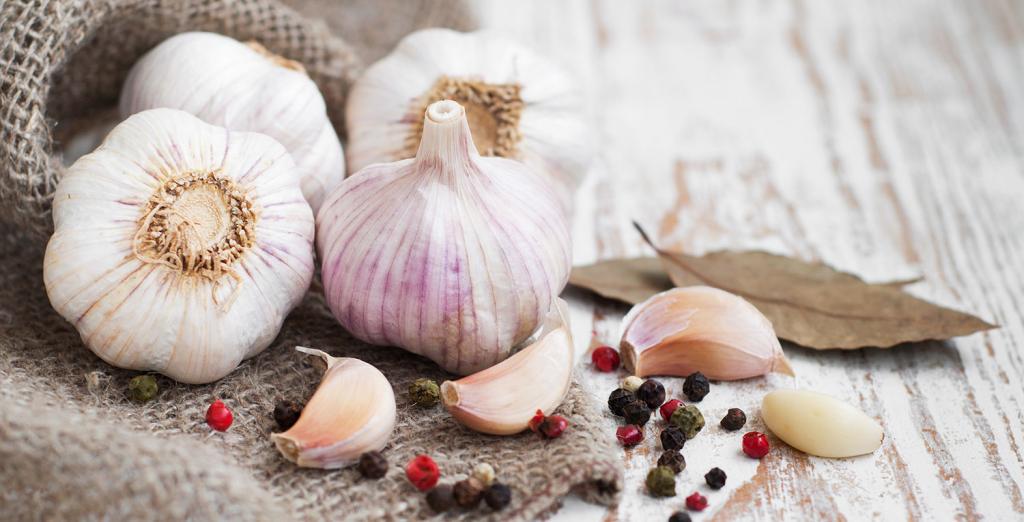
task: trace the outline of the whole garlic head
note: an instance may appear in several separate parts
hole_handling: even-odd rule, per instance
[[[414,157],[423,131],[422,115],[427,105],[443,99],[452,99],[465,107],[474,141],[480,154],[518,159],[554,180],[564,209],[571,209],[573,192],[585,176],[591,156],[588,131],[583,118],[582,98],[565,72],[547,59],[514,42],[486,32],[462,33],[445,29],[425,29],[406,36],[391,54],[370,67],[354,86],[346,105],[346,122],[349,139],[346,150],[350,174],[374,163],[395,161]]]
[[[102,359],[117,367],[158,372],[185,383],[204,383],[219,379],[272,342],[288,312],[299,303],[310,283],[313,271],[312,245],[314,228],[312,212],[300,191],[294,162],[281,144],[259,133],[237,133],[207,124],[186,113],[168,108],[140,112],[115,127],[98,149],[74,162],[58,185],[53,204],[55,231],[47,246],[42,272],[51,305],[80,332],[83,342]]]
[[[255,42],[245,44],[215,33],[189,32],[168,38],[146,54],[133,66],[124,84],[119,104],[122,119],[144,110],[164,107],[183,110],[208,123],[239,131],[259,132],[274,138],[290,152],[297,165],[303,194],[315,212],[326,198],[344,178],[345,168],[342,146],[327,115],[325,102],[317,86],[305,73],[301,64],[272,54]]]
[[[353,175],[326,201],[317,218],[317,246],[323,265],[323,281],[327,302],[335,316],[354,336],[374,344],[399,346],[432,359],[445,369],[462,375],[487,368],[510,356],[513,347],[531,335],[540,325],[568,278],[572,258],[568,224],[550,183],[518,161],[479,155],[473,143],[464,109],[452,100],[433,103],[426,112],[422,142],[415,158],[392,163],[372,165]]]

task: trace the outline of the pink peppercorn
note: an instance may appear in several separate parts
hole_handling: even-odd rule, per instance
[[[597,369],[602,372],[611,372],[619,368],[621,360],[618,352],[609,346],[601,346],[593,350],[592,355],[592,362]]]
[[[418,455],[408,462],[406,469],[406,475],[410,482],[420,491],[427,491],[433,488],[437,483],[440,476],[440,471],[435,461],[430,457],[426,455]]]
[[[616,433],[616,437],[622,445],[627,447],[634,446],[640,443],[643,438],[643,434],[639,427],[632,425],[625,425],[617,428]]]
[[[659,411],[664,420],[667,422],[669,421],[673,413],[678,407],[682,405],[682,401],[676,399],[672,399],[662,404]]]
[[[539,426],[539,431],[546,438],[551,439],[559,437],[567,428],[569,423],[565,418],[559,415],[546,416]]]
[[[742,441],[742,448],[745,454],[752,458],[760,459],[769,453],[770,445],[768,440],[764,433],[753,431],[744,435]]]
[[[686,498],[685,502],[688,509],[695,511],[702,511],[708,506],[708,502],[706,497],[697,492],[695,492]]]
[[[529,428],[534,432],[539,432],[541,424],[544,422],[545,417],[541,409],[537,409],[535,414],[528,423]]]
[[[233,416],[231,412],[222,401],[218,399],[213,402],[209,407],[205,416],[206,423],[214,430],[223,432],[229,428],[233,421]]]

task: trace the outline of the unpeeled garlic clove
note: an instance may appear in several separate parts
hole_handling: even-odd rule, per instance
[[[694,286],[673,289],[660,293],[637,305],[624,318],[620,349],[625,366],[637,376],[662,375],[685,376],[699,370],[712,380],[737,380],[775,372],[793,375],[769,320],[747,301],[733,294],[712,287]]]
[[[511,435],[525,430],[538,409],[547,415],[559,406],[567,394],[570,384],[574,354],[566,303],[560,298],[549,313],[535,341],[504,361],[492,367],[456,381],[445,381],[441,387],[442,401],[450,413],[461,423],[476,431],[498,435]]]
[[[809,454],[822,457],[837,458],[849,457],[871,453],[880,447],[885,435],[880,424],[855,407],[830,396],[805,390],[776,390],[763,397],[761,414],[766,426],[778,437],[792,447]]]
[[[364,452],[381,450],[386,444],[396,424],[396,405],[393,390],[385,376],[373,366],[358,359],[333,357],[319,350],[296,346],[297,351],[320,357],[327,368],[320,385],[303,410],[298,421],[284,433],[272,434],[271,438],[284,457],[300,466],[330,469],[344,467],[355,463]]]

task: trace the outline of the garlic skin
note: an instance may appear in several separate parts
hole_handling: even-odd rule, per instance
[[[306,74],[301,64],[272,54],[255,42],[246,44],[218,34],[202,32],[187,32],[170,37],[143,56],[131,69],[123,87],[119,107],[122,118],[144,110],[163,107],[183,110],[208,123],[233,130],[263,133],[280,142],[291,154],[297,165],[303,193],[315,213],[325,198],[344,180],[345,168],[342,146],[326,112],[325,102],[317,86]]]
[[[233,132],[207,124],[186,113],[170,109],[156,109],[135,114],[113,129],[98,149],[74,162],[58,185],[53,202],[54,232],[45,251],[43,276],[49,300],[56,311],[75,326],[87,346],[106,362],[121,368],[158,372],[183,383],[206,383],[219,379],[273,342],[287,313],[302,300],[313,275],[313,215],[300,191],[294,163],[284,147],[265,135]]]
[[[559,197],[565,209],[572,209],[573,193],[585,177],[592,155],[590,132],[584,118],[582,96],[567,74],[548,59],[517,43],[488,32],[462,33],[446,29],[425,29],[406,36],[391,54],[371,66],[354,85],[346,104],[346,123],[349,140],[346,149],[350,174],[376,163],[396,161],[413,157],[420,141],[422,113],[429,104],[442,99],[451,99],[466,107],[473,136],[480,154],[518,159],[556,182]]]
[[[792,371],[769,320],[747,301],[723,290],[704,286],[692,286],[672,289],[655,295],[633,307],[624,319],[620,347],[624,365],[637,376],[661,375],[687,376],[698,370],[714,380],[738,380],[774,372],[792,375]]]
[[[296,346],[297,351],[320,358],[327,368],[321,382],[303,410],[297,422],[285,432],[271,435],[271,439],[284,457],[302,467],[333,469],[355,464],[363,453],[380,450],[386,445],[396,425],[396,403],[393,389],[385,376],[372,365],[354,358],[335,358],[319,350]]]
[[[447,370],[461,375],[485,369],[510,356],[512,348],[535,332],[568,280],[572,260],[568,223],[548,182],[517,161],[477,154],[462,107],[452,100],[432,103],[425,116],[423,140],[415,158],[394,163],[373,165],[346,179],[317,214],[317,242],[327,303],[339,322],[357,338],[373,344],[398,346],[431,359]]]
[[[478,432],[497,435],[511,435],[525,430],[538,409],[548,416],[564,401],[570,387],[574,353],[567,304],[561,298],[548,314],[545,323],[533,342],[501,363],[456,381],[445,381],[440,388],[443,405],[460,423]]]
[[[822,457],[835,458],[851,457],[871,453],[879,448],[884,438],[884,432],[880,424],[855,407],[825,394],[802,390],[776,390],[763,397],[761,414],[766,426],[777,436],[792,447],[809,454]]]

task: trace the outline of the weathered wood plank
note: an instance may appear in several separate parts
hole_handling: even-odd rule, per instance
[[[718,385],[702,404],[710,426],[684,449],[689,464],[677,492],[682,496],[697,488],[710,496],[712,518],[934,519],[963,518],[1015,519],[1024,516],[1024,352],[1024,210],[1024,3],[1011,0],[935,0],[844,2],[772,1],[623,2],[480,2],[485,25],[507,32],[565,63],[580,78],[600,153],[579,197],[574,228],[576,262],[648,253],[629,225],[635,218],[658,232],[663,242],[697,253],[718,248],[759,248],[826,262],[872,280],[925,276],[911,291],[945,305],[967,309],[1002,325],[1001,329],[950,342],[846,353],[825,353],[786,347],[799,376],[793,381],[778,377]],[[738,437],[716,430],[717,421],[728,406],[744,407],[756,429],[759,398],[780,385],[816,389],[854,402],[885,425],[887,440],[872,456],[841,460],[812,459],[783,446],[759,464],[738,452]],[[644,445],[623,454],[628,484],[621,507],[609,517],[624,520],[659,520],[682,506],[682,497],[658,501],[643,495],[643,476],[660,451],[652,435]],[[594,339],[614,342],[624,307],[576,296],[572,312],[581,352]],[[703,473],[715,464],[729,472],[729,484],[718,493],[701,486]],[[615,386],[615,378],[583,370],[588,386],[599,400]],[[575,504],[559,516],[599,516]],[[670,392],[679,395],[680,379],[665,379]],[[615,420],[608,416],[609,437],[613,437]]]

